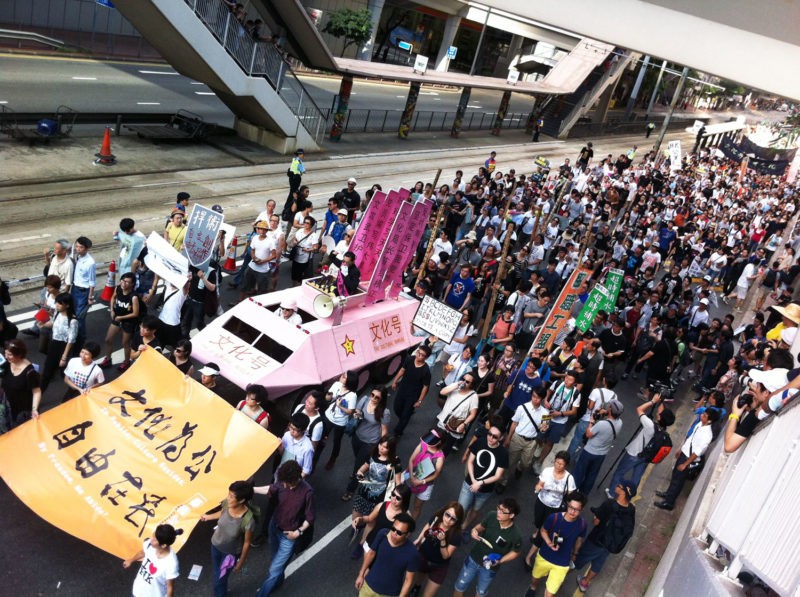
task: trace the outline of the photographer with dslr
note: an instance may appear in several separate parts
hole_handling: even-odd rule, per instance
[[[621,402],[616,399],[611,399],[605,407],[594,412],[591,417],[585,433],[587,441],[583,449],[580,453],[573,472],[578,490],[585,495],[589,494],[596,480],[603,462],[622,428],[622,422],[620,418],[624,408]]]
[[[620,460],[612,476],[606,495],[610,498],[614,495],[615,489],[624,481],[629,482],[635,494],[638,491],[638,487],[649,461],[642,457],[642,453],[653,437],[657,429],[664,430],[675,422],[675,414],[663,405],[661,392],[656,392],[649,401],[644,403],[637,408],[637,415],[639,419],[641,428],[624,449]],[[630,479],[625,478],[630,472]]]
[[[742,376],[742,384],[746,388],[733,403],[725,430],[724,445],[725,452],[732,453],[742,446],[754,431],[759,422],[767,417],[782,406],[783,394],[790,395],[791,390],[786,390],[770,398],[773,393],[787,386],[789,369],[794,366],[794,360],[788,350],[780,349],[772,349],[767,356],[764,370],[751,369],[747,376]]]

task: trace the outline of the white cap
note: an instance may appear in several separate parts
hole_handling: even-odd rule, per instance
[[[347,181],[348,184],[352,183],[353,184],[357,184],[357,180],[353,177],[350,177]]]
[[[218,366],[214,363],[208,363],[197,371],[202,375],[207,376],[217,376],[220,372]]]
[[[751,369],[748,374],[751,379],[755,382],[760,383],[770,392],[775,391],[785,386],[788,382],[787,374],[788,370],[784,368],[777,368],[767,371],[763,371],[755,369]]]
[[[281,301],[280,306],[281,309],[292,310],[297,310],[297,305],[295,301],[291,299],[285,299]]]
[[[701,298],[699,302],[701,304],[708,306],[709,304],[709,302],[707,298]]]

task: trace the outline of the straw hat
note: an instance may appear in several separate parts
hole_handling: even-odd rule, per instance
[[[784,307],[777,306],[773,306],[772,309],[773,309],[784,317],[796,323],[800,324],[800,305],[794,303],[790,303]]]

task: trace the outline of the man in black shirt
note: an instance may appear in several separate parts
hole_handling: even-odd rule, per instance
[[[619,317],[615,317],[610,328],[603,331],[599,337],[604,353],[604,370],[607,375],[611,370],[619,378],[624,361],[625,355],[629,347],[629,343],[624,333],[622,332],[623,324]]]
[[[396,390],[394,401],[394,411],[399,419],[394,431],[395,437],[400,437],[415,411],[421,406],[430,386],[431,380],[431,371],[426,362],[431,353],[430,347],[423,344],[418,347],[413,357],[408,357],[403,366],[397,373],[391,385],[392,390]]]
[[[361,200],[361,196],[355,189],[357,182],[355,178],[352,177],[348,179],[346,188],[342,189],[341,193],[343,197],[343,207],[347,209],[348,213],[347,220],[348,224],[352,225],[354,221],[356,212],[360,209]]]

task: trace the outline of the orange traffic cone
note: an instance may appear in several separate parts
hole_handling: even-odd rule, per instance
[[[105,302],[109,302],[112,298],[115,286],[116,268],[116,263],[113,259],[109,266],[106,284],[100,296],[100,300]]]
[[[94,162],[95,164],[112,165],[116,164],[116,158],[111,152],[111,147],[110,128],[106,127],[102,145],[99,153],[95,154],[97,158]]]
[[[235,234],[227,250],[226,256],[226,260],[224,264],[223,269],[230,272],[236,271],[237,268],[235,263],[238,240]]]

